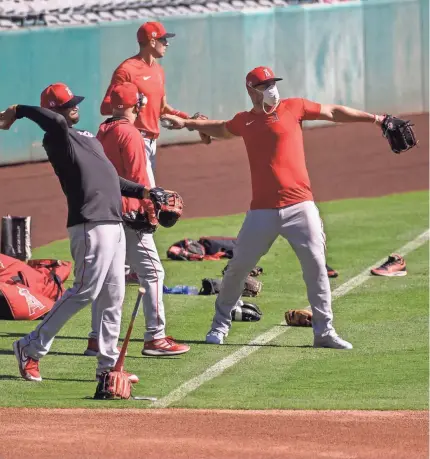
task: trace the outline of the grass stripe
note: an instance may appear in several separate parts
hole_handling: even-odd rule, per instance
[[[215,378],[231,367],[258,350],[262,346],[268,343],[282,334],[288,331],[291,327],[285,327],[285,321],[279,325],[274,327],[252,340],[246,345],[210,367],[200,375],[189,380],[174,390],[166,396],[152,403],[150,406],[156,408],[165,408],[181,400],[207,382]],[[383,263],[387,259],[385,257],[370,266],[357,275],[335,289],[332,293],[333,300],[340,297],[344,296],[365,282],[371,277],[370,273],[370,269]],[[400,255],[404,256],[420,247],[429,240],[429,231],[428,229],[414,239],[396,251]]]

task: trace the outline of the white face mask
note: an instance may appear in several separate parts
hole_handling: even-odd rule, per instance
[[[280,100],[280,97],[278,89],[275,83],[273,85],[267,88],[263,91],[257,90],[259,92],[263,94],[263,110],[265,113],[269,113],[273,112],[276,108]],[[265,104],[273,108],[268,112],[265,109]]]

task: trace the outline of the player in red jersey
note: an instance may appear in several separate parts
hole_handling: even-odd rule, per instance
[[[236,114],[230,121],[200,120],[184,120],[171,115],[166,115],[175,128],[190,128],[214,137],[229,138],[236,136],[242,137],[246,147],[250,166],[252,186],[252,198],[251,205],[239,234],[233,257],[229,262],[216,303],[216,311],[211,328],[206,337],[206,343],[222,344],[231,326],[231,311],[240,297],[247,274],[268,251],[279,235],[287,239],[300,261],[313,315],[314,347],[327,347],[339,349],[352,349],[352,345],[337,335],[332,323],[331,294],[325,259],[325,238],[318,210],[314,202],[305,161],[302,127],[303,120],[324,120],[336,122],[366,122],[380,124],[384,117],[337,105],[323,105],[300,98],[280,99],[276,83],[279,79],[269,67],[257,67],[247,74],[246,81],[247,90],[253,104],[252,110]]]

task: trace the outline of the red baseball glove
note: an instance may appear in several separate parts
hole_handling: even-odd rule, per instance
[[[129,379],[129,375],[123,372],[115,371],[106,371],[101,374],[99,380],[94,397],[94,399],[100,399],[104,400],[113,399],[129,399],[131,396],[131,383]]]

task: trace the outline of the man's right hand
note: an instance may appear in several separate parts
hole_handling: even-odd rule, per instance
[[[13,124],[16,120],[16,105],[13,105],[8,108],[4,111],[0,113],[0,129],[4,130],[8,130]]]

